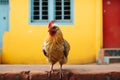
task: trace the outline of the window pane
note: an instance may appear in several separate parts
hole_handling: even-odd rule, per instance
[[[48,16],[46,15],[44,16],[42,16],[43,21],[44,20],[47,20],[48,18]]]
[[[56,2],[61,2],[61,0],[56,0]]]
[[[48,15],[48,12],[47,11],[43,11],[42,14],[44,15]]]
[[[56,16],[56,20],[61,20],[62,18],[62,16]]]
[[[64,0],[64,19],[66,20],[70,20],[71,17],[70,16],[71,12],[70,14],[70,0]]]
[[[9,0],[0,0],[0,4],[3,5],[8,5],[9,4]]]
[[[32,11],[33,15],[33,19],[35,20],[39,20],[39,13],[40,15],[39,10],[39,4],[40,6],[39,0],[34,0],[33,5],[33,13]]]
[[[62,12],[61,11],[57,11],[56,14],[57,15],[62,15]]]
[[[71,3],[70,5],[71,1],[70,3],[71,0],[56,0],[56,2],[55,7],[56,5],[55,10],[55,19],[58,20],[62,20],[60,21],[65,20],[70,20],[71,18]]]
[[[48,0],[42,0],[42,20],[48,20]]]
[[[39,5],[39,2],[34,2],[34,6],[37,5]]]
[[[61,5],[61,2],[56,2],[56,5]]]
[[[43,20],[47,20],[48,18],[48,11],[43,11],[42,14],[42,18]]]
[[[62,9],[61,6],[56,6],[56,10],[61,10]]]
[[[43,0],[44,2],[48,2],[48,0]]]
[[[32,7],[33,10],[31,10],[32,16],[31,14],[32,20],[32,21],[37,20],[41,21],[44,20],[48,20],[48,0],[30,0],[33,1],[32,4],[33,2]]]
[[[70,18],[70,16],[64,16],[65,21],[66,20],[69,20]]]
[[[70,5],[70,2],[65,2],[64,0],[64,5]]]
[[[62,0],[56,0],[56,6],[59,5],[61,5],[62,4]]]
[[[56,5],[55,3],[56,7],[56,13],[55,11],[56,15],[55,19],[57,20],[61,20],[62,18],[62,0],[56,0]]]
[[[39,12],[39,7],[35,7],[34,5],[34,10],[38,10]]]
[[[39,2],[39,0],[34,0],[34,2]]]
[[[70,11],[64,11],[64,15],[70,15]]]
[[[70,10],[70,6],[64,6],[64,10]]]
[[[39,15],[39,11],[35,11],[34,14],[35,15]]]
[[[39,15],[35,15],[37,16],[34,16],[34,20],[39,20]]]
[[[63,0],[66,2],[70,2],[70,0]]]
[[[48,5],[48,2],[43,0],[42,5]]]
[[[43,6],[42,9],[43,10],[48,10],[48,7],[47,6]]]

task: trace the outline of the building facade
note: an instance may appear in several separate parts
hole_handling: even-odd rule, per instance
[[[48,29],[47,27],[50,20],[54,20],[56,24],[58,24],[60,27],[63,33],[64,37],[70,44],[71,45],[71,49],[68,58],[68,64],[79,64],[92,63],[97,61],[98,54],[99,50],[103,47],[102,40],[103,42],[102,35],[102,0],[0,0],[0,15],[2,22],[1,21],[2,25],[0,23],[0,30],[2,30],[0,34],[0,52],[1,62],[7,64],[45,64],[49,63],[47,62],[45,57],[42,52],[42,44],[44,40],[48,33],[47,31]],[[3,8],[7,8],[3,10],[2,11]]]

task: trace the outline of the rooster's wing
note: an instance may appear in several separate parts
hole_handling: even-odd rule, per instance
[[[42,50],[45,56],[48,57],[47,55],[46,46],[46,42],[44,42],[42,46]]]
[[[67,57],[69,53],[70,47],[69,43],[65,40],[64,41],[64,56]]]

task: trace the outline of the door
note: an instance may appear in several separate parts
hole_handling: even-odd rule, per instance
[[[9,25],[9,1],[7,0],[0,0],[0,48],[2,48],[3,35],[5,31],[8,31]]]
[[[103,0],[103,47],[106,48],[120,48],[120,0]]]

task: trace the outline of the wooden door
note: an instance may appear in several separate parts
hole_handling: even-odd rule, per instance
[[[103,47],[106,48],[120,48],[120,0],[103,0]]]

